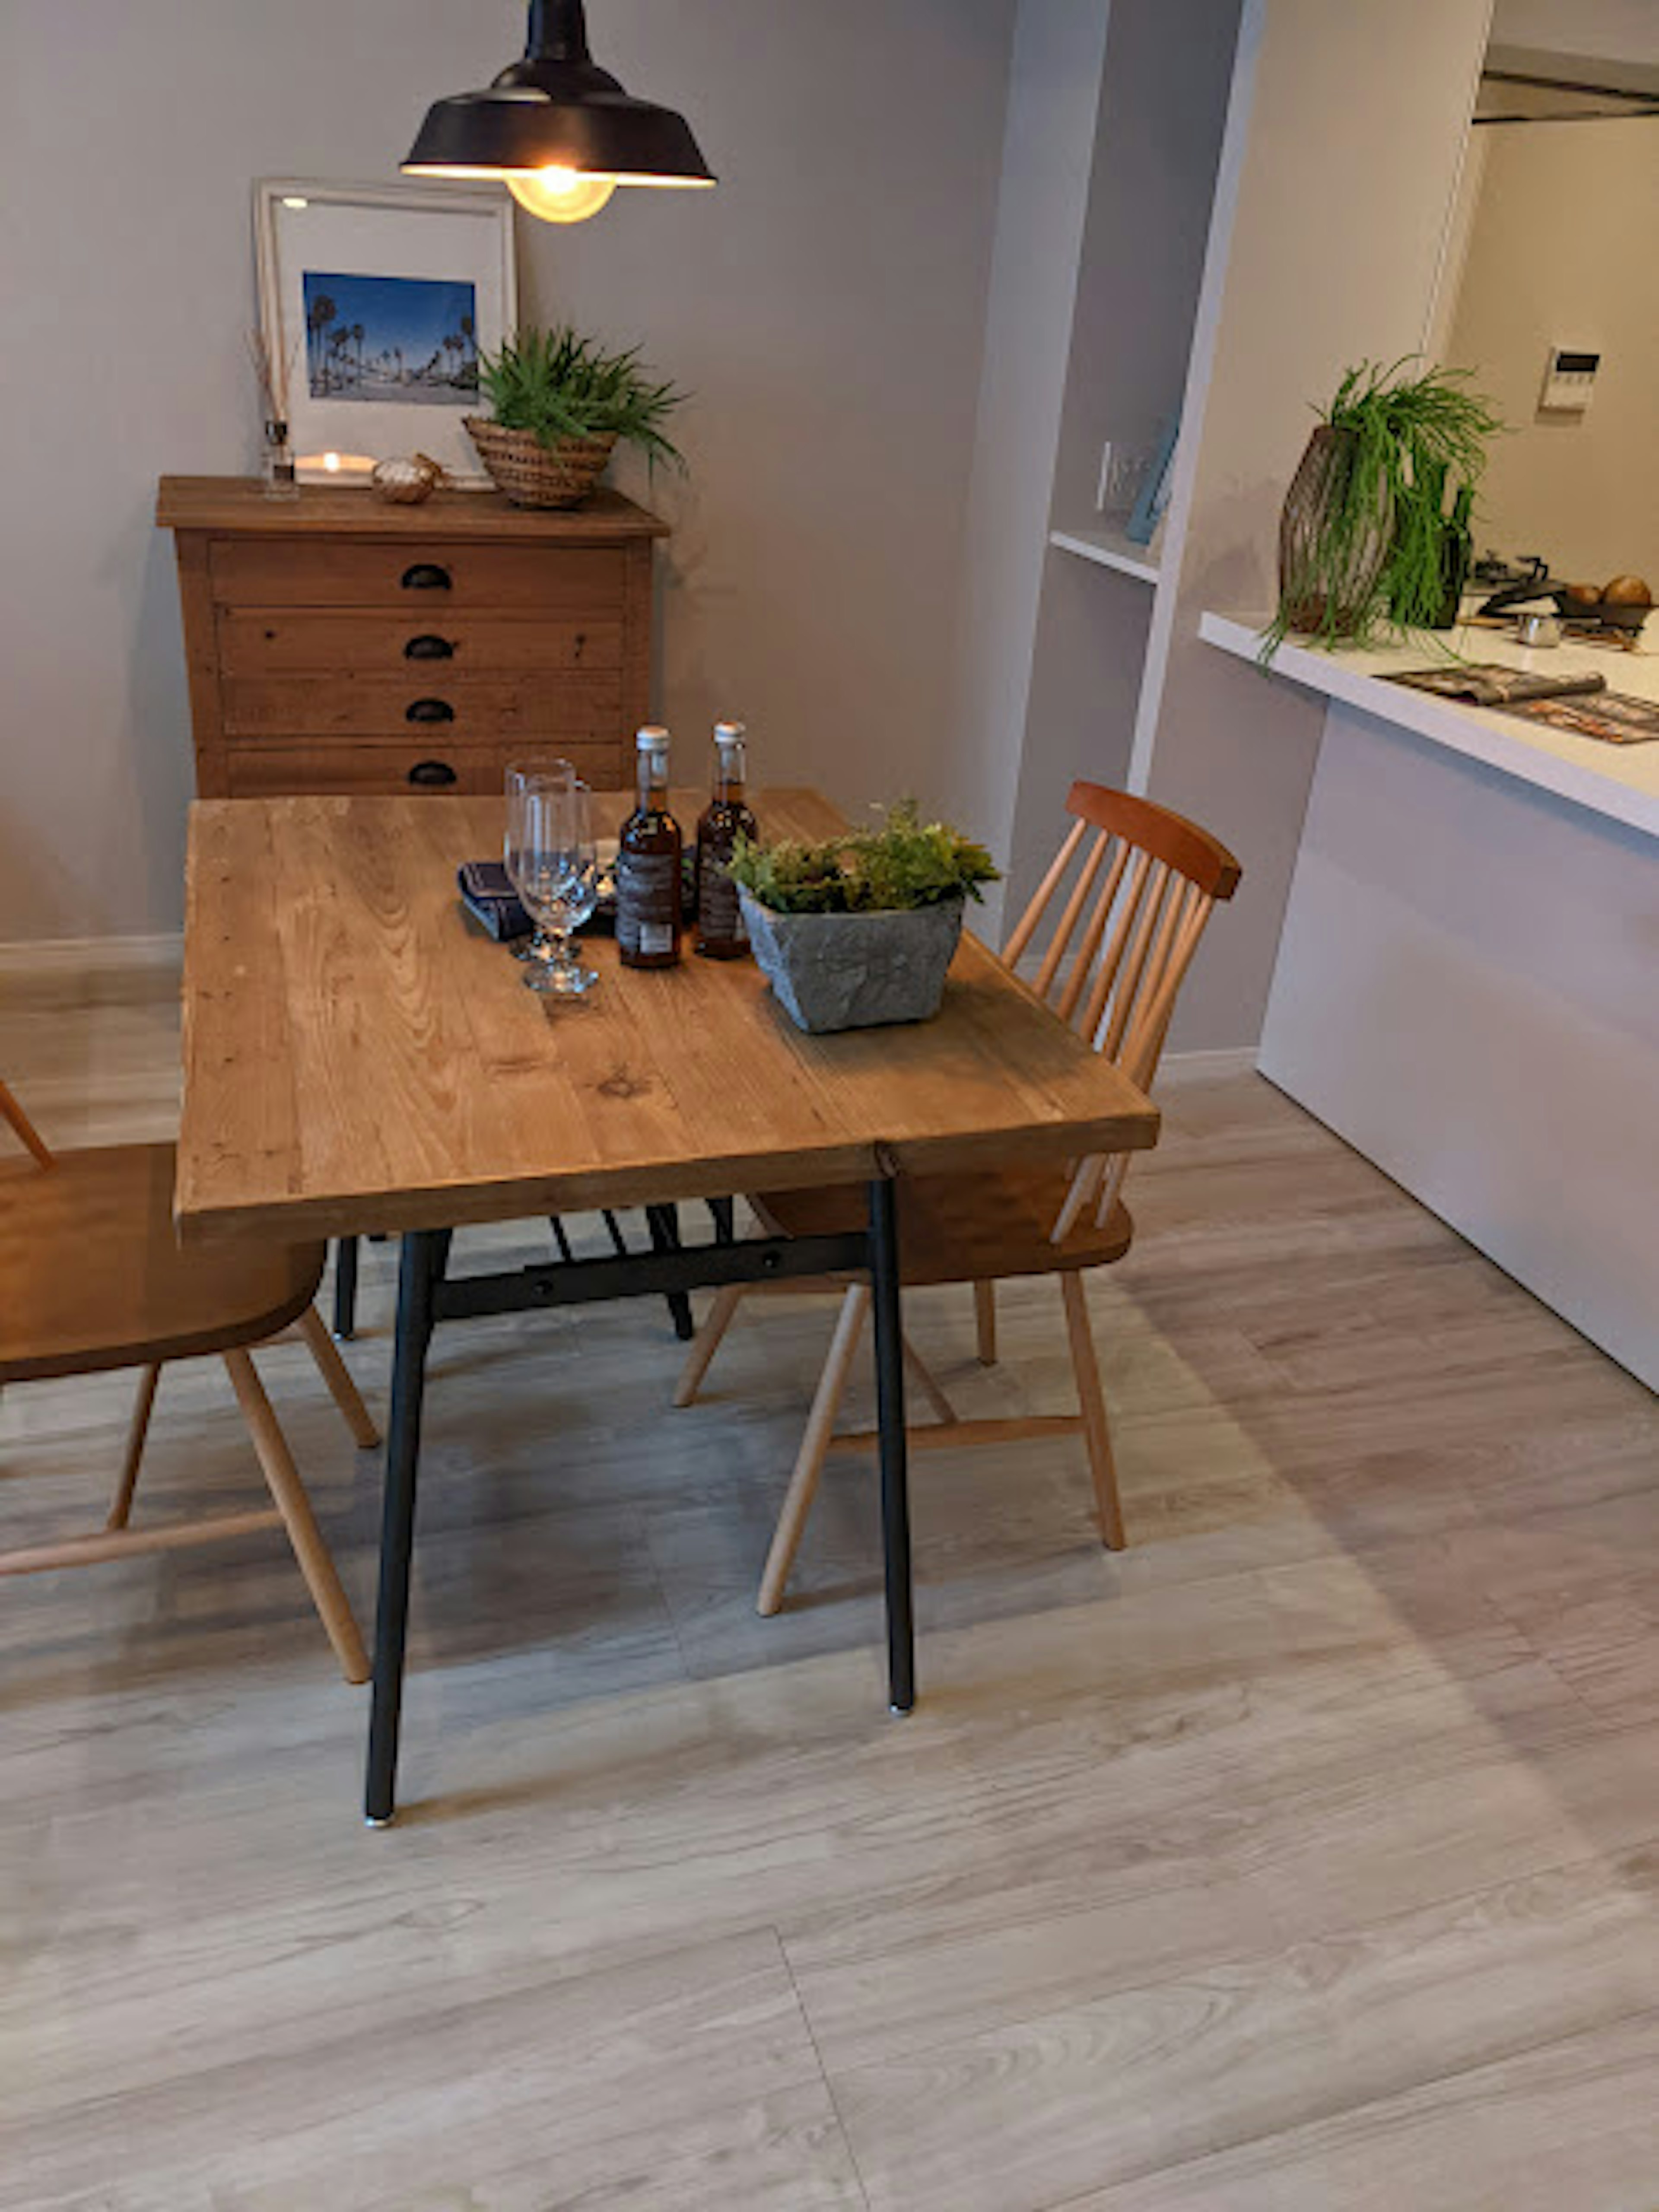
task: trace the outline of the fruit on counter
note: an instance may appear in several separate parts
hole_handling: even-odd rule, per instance
[[[1653,596],[1650,586],[1643,578],[1632,574],[1620,574],[1608,582],[1601,595],[1604,603],[1617,605],[1649,607],[1653,605]]]
[[[1602,595],[1600,586],[1587,583],[1571,582],[1562,586],[1565,597],[1577,605],[1593,606],[1600,604]]]

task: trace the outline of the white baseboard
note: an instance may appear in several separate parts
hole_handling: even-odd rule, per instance
[[[1259,1047],[1253,1045],[1233,1048],[1165,1052],[1160,1064],[1160,1075],[1183,1073],[1219,1077],[1255,1072],[1257,1063]]]

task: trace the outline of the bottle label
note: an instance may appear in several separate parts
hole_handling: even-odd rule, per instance
[[[700,855],[698,889],[698,927],[700,939],[719,944],[747,944],[748,939],[737,887],[731,876],[726,858],[706,845]]]
[[[617,856],[616,939],[622,951],[648,957],[671,953],[677,948],[680,863],[678,854],[635,854],[624,851]]]

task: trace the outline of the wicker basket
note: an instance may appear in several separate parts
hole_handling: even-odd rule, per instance
[[[533,432],[505,428],[492,421],[469,415],[465,425],[491,480],[512,503],[532,508],[559,508],[576,506],[595,489],[617,441],[613,434],[562,441],[552,449],[544,446]]]
[[[1394,500],[1386,481],[1381,482],[1365,527],[1340,562],[1334,562],[1325,544],[1330,510],[1344,495],[1353,465],[1355,441],[1352,431],[1320,424],[1313,432],[1285,497],[1279,531],[1280,608],[1291,631],[1340,637],[1355,636],[1361,630],[1376,599],[1379,580],[1393,543],[1395,523]]]

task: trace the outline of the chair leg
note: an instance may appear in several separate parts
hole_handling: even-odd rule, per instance
[[[995,1283],[991,1281],[975,1281],[973,1286],[975,1301],[978,1360],[982,1365],[994,1365],[997,1360]]]
[[[299,1327],[320,1374],[343,1418],[358,1449],[375,1448],[380,1441],[380,1433],[336,1345],[313,1305],[301,1315]]]
[[[679,1409],[695,1403],[702,1382],[736,1314],[747,1286],[732,1284],[718,1290],[702,1326],[695,1338],[676,1387],[672,1404]]]
[[[147,1365],[142,1375],[130,1426],[119,1486],[106,1527],[110,1531],[125,1530],[128,1525],[162,1364],[158,1362]]]
[[[1082,1274],[1069,1271],[1060,1276],[1070,1349],[1091,1473],[1094,1487],[1103,1540],[1109,1550],[1124,1550],[1127,1544],[1108,1420]]]
[[[902,1344],[902,1354],[908,1371],[928,1403],[939,1424],[943,1426],[957,1425],[958,1418],[954,1407],[933,1374],[906,1335]]]
[[[299,1566],[346,1680],[355,1684],[368,1680],[369,1662],[352,1610],[319,1529],[283,1433],[247,1352],[239,1347],[222,1355],[270,1492],[283,1516]]]
[[[834,1434],[836,1416],[872,1300],[870,1286],[858,1282],[848,1287],[764,1568],[757,1602],[757,1612],[769,1617],[778,1613]]]

